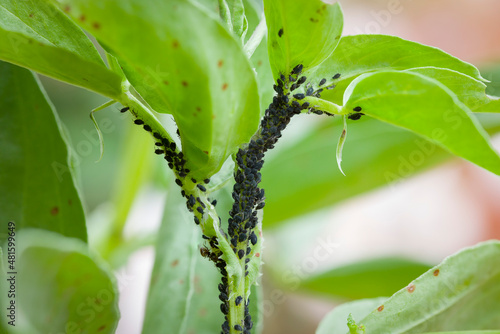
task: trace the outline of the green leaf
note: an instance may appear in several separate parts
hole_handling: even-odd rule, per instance
[[[285,0],[264,0],[266,20],[268,28],[268,47],[270,60],[274,78],[278,78],[280,74],[288,75],[296,65],[301,64],[306,68],[312,68],[320,64],[332,54],[340,40],[343,27],[343,14],[339,3],[330,6],[319,0],[298,1],[292,2]]]
[[[338,46],[329,58],[318,67],[309,71],[305,75],[312,81],[318,81],[324,78],[328,79],[325,86],[335,83],[337,88],[321,92],[323,98],[338,104],[342,104],[344,91],[355,78],[362,74],[382,70],[404,70],[417,67],[426,67],[430,66],[450,69],[464,74],[478,80],[483,80],[478,70],[472,65],[450,55],[436,48],[405,40],[398,37],[382,35],[358,35],[343,37]],[[337,81],[331,77],[338,73],[342,75]]]
[[[405,128],[437,143],[456,155],[468,160],[500,176],[500,158],[489,142],[485,132],[465,105],[460,102],[453,93],[442,84],[435,80],[416,73],[390,72],[388,71],[362,75],[352,82],[345,92],[343,112],[351,112],[358,107],[362,108],[362,112],[373,117],[391,124]]]
[[[169,192],[163,220],[158,236],[155,264],[153,270],[147,303],[143,331],[148,334],[161,333],[189,333],[193,331],[199,334],[206,334],[219,332],[224,319],[219,306],[217,286],[220,280],[220,276],[212,263],[201,257],[198,245],[202,240],[198,229],[193,221],[191,213],[187,211],[183,198],[174,190]]]
[[[372,312],[360,321],[370,334],[387,333],[397,334],[402,333],[408,334],[435,331],[454,331],[492,329],[500,329],[500,319],[498,315],[500,311],[500,267],[495,265],[500,257],[500,241],[490,241],[465,249],[446,259],[439,265],[433,268],[385,301],[383,306]]]
[[[227,24],[229,29],[232,33],[243,41],[245,37],[248,27],[248,23],[247,19],[245,15],[245,8],[242,0],[219,0],[219,6],[221,13],[222,18]]]
[[[299,287],[310,291],[328,295],[355,299],[362,298],[370,298],[391,295],[404,286],[414,278],[419,276],[432,267],[423,263],[401,258],[380,258],[348,264],[305,279]]]
[[[76,237],[86,242],[87,236],[84,213],[68,161],[68,148],[65,140],[61,133],[61,124],[35,77],[29,71],[7,63],[0,62],[0,132],[0,150],[5,158],[0,165],[0,227],[4,232],[9,221],[15,222],[18,231],[29,226],[53,231],[69,237]],[[0,243],[5,239],[5,235],[1,234]]]
[[[101,261],[95,258],[88,250],[87,245],[80,240],[72,238],[68,238],[52,232],[36,229],[27,229],[19,233],[16,240],[17,250],[17,292],[16,299],[18,306],[18,317],[16,327],[10,333],[34,333],[38,334],[68,332],[95,333],[114,333],[119,319],[118,304],[118,293],[115,280],[112,274]],[[29,330],[24,326],[30,326]]]
[[[3,0],[0,6],[0,59],[34,70],[50,77],[92,90],[114,99],[118,98],[121,92],[120,77],[107,69],[94,46],[84,33],[56,7],[46,1],[28,0],[24,1],[10,0]],[[84,16],[79,20],[86,20]]]
[[[259,99],[255,75],[240,45],[216,19],[190,2],[179,0],[168,1],[112,0],[106,2],[81,0],[61,0],[62,6],[70,6],[69,14],[75,19],[84,14],[88,19],[82,25],[95,35],[118,59],[128,79],[153,109],[163,113],[172,113],[180,131],[183,151],[187,161],[187,167],[193,171],[193,176],[198,179],[210,176],[218,170],[229,155],[235,152],[242,143],[247,142],[257,129],[259,117]],[[99,23],[99,30],[92,24]]]
[[[354,319],[362,319],[372,311],[382,304],[387,298],[383,297],[382,298],[364,299],[342,304],[336,307],[323,318],[315,334],[345,333],[348,329],[346,322],[349,315],[351,313]]]
[[[459,100],[467,106],[472,112],[495,112],[500,113],[500,100],[488,96],[485,92],[486,86],[483,82],[461,73],[448,69],[429,67],[409,69],[407,72],[421,74],[434,79],[443,84],[455,94]]]

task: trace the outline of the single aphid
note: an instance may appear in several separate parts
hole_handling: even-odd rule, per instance
[[[353,111],[358,112],[362,111],[362,108],[359,106],[358,106],[354,108]]]
[[[242,296],[237,296],[235,299],[235,305],[237,306],[242,303],[243,298]]]
[[[299,74],[301,73],[303,69],[303,65],[301,64],[299,64],[293,68],[292,73],[293,74]]]
[[[150,126],[146,124],[146,125],[143,126],[144,130],[148,131],[149,132],[153,131],[152,130]]]
[[[134,123],[137,125],[141,125],[144,124],[144,121],[140,119],[136,119],[135,121],[134,119]]]
[[[208,178],[204,180],[204,183],[207,184],[210,182],[210,178],[209,180]]]
[[[154,153],[159,155],[164,153],[164,151],[160,149],[156,149],[155,151],[156,152]]]
[[[294,98],[298,100],[301,100],[305,98],[305,95],[301,93],[299,94],[297,94],[293,95]]]
[[[309,87],[306,92],[307,97],[308,96],[311,96],[313,94],[314,90],[312,87]]]
[[[126,112],[131,108],[127,107],[125,107],[123,108],[119,111],[123,113]]]
[[[209,257],[211,252],[210,251],[207,247],[200,247],[200,253],[202,257],[207,258]]]
[[[175,182],[178,186],[182,187],[183,185],[182,181],[180,179],[176,179]]]
[[[335,80],[340,78],[342,76],[340,75],[342,74],[338,73],[336,74],[331,78]]]
[[[239,259],[242,259],[243,258],[245,254],[244,250],[240,250],[239,249],[238,254]]]
[[[281,38],[284,32],[283,28],[281,28],[278,33],[278,36]]]
[[[201,214],[203,215],[204,213],[204,211],[202,207],[200,206],[198,206],[196,210]]]
[[[355,114],[351,114],[347,117],[351,120],[358,120],[362,117],[361,116],[365,115],[362,113],[353,113]]]
[[[256,234],[252,231],[251,235],[250,236],[250,240],[252,244],[252,245],[256,245],[258,240]]]
[[[203,185],[199,184],[197,184],[198,189],[204,192],[206,191],[206,189]]]
[[[326,78],[324,78],[320,81],[319,86],[320,86],[324,85],[326,82],[327,81]]]

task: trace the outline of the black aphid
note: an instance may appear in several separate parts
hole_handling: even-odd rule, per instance
[[[303,69],[303,65],[301,64],[299,64],[293,68],[292,73],[295,74],[299,74],[301,73]]]
[[[155,145],[158,146],[162,146],[164,145],[160,142],[156,142]]]
[[[215,199],[210,203],[215,207],[217,204],[217,200]]]
[[[359,106],[358,106],[354,108],[353,111],[358,112],[362,111],[362,108]]]
[[[361,116],[365,115],[362,113],[353,113],[355,114],[351,114],[347,117],[351,120],[358,120],[362,117]]]
[[[202,238],[206,240],[210,240],[211,239],[207,236],[203,234],[202,237]]]
[[[281,37],[282,37],[282,36],[284,32],[283,28],[281,28],[278,33],[278,36]]]
[[[242,331],[243,330],[241,326],[240,325],[236,325],[235,324],[234,329],[238,331]]]
[[[199,206],[195,209],[201,214],[205,213],[204,212],[203,208],[200,206]]]
[[[170,142],[170,148],[171,150],[175,150],[176,149],[176,145],[173,141],[171,144]]]
[[[324,85],[326,82],[327,81],[326,78],[324,78],[320,81],[319,86],[320,86]]]
[[[154,153],[159,155],[164,153],[164,151],[160,149],[156,149],[155,151],[156,152]]]
[[[306,92],[307,97],[308,96],[311,96],[313,94],[314,90],[312,87],[309,87]]]
[[[244,250],[240,250],[239,249],[238,254],[239,259],[242,259],[244,257],[245,253],[245,252]]]
[[[155,132],[154,131],[153,135],[155,138],[161,140],[162,138],[162,137],[159,133]]]
[[[237,296],[235,299],[235,305],[237,306],[242,302],[243,298],[242,296]]]
[[[229,310],[226,304],[224,303],[220,305],[221,312],[226,315],[229,313]]]
[[[188,202],[190,206],[194,206],[196,203],[195,197],[193,195],[189,195],[191,196],[189,197]]]
[[[252,231],[251,235],[250,236],[250,240],[252,244],[252,245],[256,245],[258,240],[256,234]]]
[[[123,108],[119,111],[123,113],[126,112],[131,108],[127,107],[125,107]]]
[[[206,189],[203,185],[199,184],[197,184],[198,189],[204,192],[206,191]]]
[[[299,78],[297,82],[297,84],[302,85],[307,79],[307,77],[303,76]]]
[[[137,125],[141,125],[144,124],[144,121],[140,119],[136,119],[135,121],[134,119],[134,123]]]
[[[146,125],[143,126],[144,130],[148,131],[149,132],[153,131],[152,130],[150,126],[146,124]]]
[[[176,179],[175,182],[178,186],[182,187],[183,185],[182,181],[178,179]]]
[[[249,255],[251,252],[251,248],[249,247],[247,247],[246,251],[246,255]]]
[[[193,183],[197,183],[197,180],[193,178],[191,178],[191,180]]]
[[[207,184],[210,182],[210,178],[209,180],[208,178],[204,180],[204,183]]]
[[[293,95],[294,98],[298,100],[301,100],[305,98],[305,95],[300,93],[301,94],[297,94]]]
[[[265,202],[262,202],[258,204],[256,208],[256,210],[260,210],[260,209],[264,208],[265,204]]]
[[[340,75],[342,74],[338,73],[336,74],[331,78],[335,80],[340,78],[342,76]]]

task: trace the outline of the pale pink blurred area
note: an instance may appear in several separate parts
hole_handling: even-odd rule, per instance
[[[494,0],[374,0],[367,1],[352,0],[340,1],[344,12],[344,34],[384,34],[393,35],[425,44],[438,47],[451,54],[466,61],[476,64],[482,64],[490,62],[498,62],[500,58],[500,22],[498,16],[500,12],[500,1]],[[335,2],[330,0],[325,2]]]

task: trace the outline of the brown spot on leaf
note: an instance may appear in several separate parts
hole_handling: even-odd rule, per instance
[[[166,80],[164,80],[163,83],[165,85],[169,85],[169,82]]]
[[[203,308],[199,310],[199,316],[201,317],[205,317],[207,314],[207,310],[204,308]]]
[[[409,293],[413,293],[414,292],[416,288],[415,285],[411,284],[406,288]]]
[[[208,155],[210,153],[208,151],[204,151],[202,152]]]
[[[262,61],[260,59],[257,64],[257,66],[261,66],[262,65]]]
[[[183,284],[184,282],[184,280],[179,280],[179,284]]]
[[[187,87],[189,85],[187,81],[182,81],[181,84],[185,87]]]
[[[100,30],[101,26],[99,22],[94,22],[92,25],[93,28],[98,30],[99,28]]]
[[[440,272],[439,268],[438,270],[437,268],[433,273],[434,276],[438,276]]]
[[[97,331],[99,332],[103,331],[106,327],[106,325],[101,325],[103,326],[99,327]]]
[[[58,214],[59,212],[59,208],[56,206],[52,208],[50,212],[52,216],[53,215],[54,216]]]
[[[79,20],[83,22],[86,20],[86,16],[82,14],[81,16],[80,14]]]
[[[256,253],[255,256],[256,257],[260,257],[260,253]]]
[[[171,264],[172,267],[176,267],[178,265],[179,261],[177,258],[176,260],[174,260]]]
[[[173,40],[172,45],[173,48],[176,49],[178,48],[180,44],[179,43],[177,40]]]
[[[229,84],[225,83],[222,85],[222,90],[225,91],[227,89],[228,85]]]
[[[66,5],[63,10],[67,13],[69,13],[71,9],[72,8],[68,5]]]
[[[218,62],[218,66],[220,69],[223,65],[223,60],[219,60]]]
[[[310,18],[310,21],[314,23],[320,22],[319,21],[319,20],[314,18]]]
[[[72,201],[70,198],[68,201],[68,205],[72,206],[70,205],[72,205]]]
[[[200,107],[196,107],[196,111],[199,112],[201,112],[201,108]]]
[[[379,312],[383,311],[384,307],[384,305],[382,305],[377,308],[377,309]]]
[[[214,113],[211,118],[214,119],[216,118],[216,115]]]
[[[30,18],[33,18],[34,16],[33,12],[32,14],[31,12],[29,15]]]

